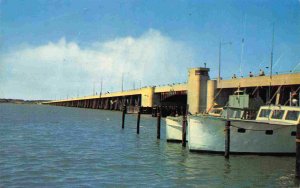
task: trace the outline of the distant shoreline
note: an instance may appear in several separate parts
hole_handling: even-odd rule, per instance
[[[50,101],[48,100],[31,100],[15,99],[0,99],[0,105],[1,103],[5,103],[20,104],[41,104],[43,102]]]

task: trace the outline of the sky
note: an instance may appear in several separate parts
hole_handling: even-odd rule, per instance
[[[61,99],[82,96],[92,95],[95,90],[99,94],[102,80],[102,92],[120,91],[123,77],[124,90],[147,86],[160,85],[186,82],[189,68],[206,66],[210,68],[210,75],[212,79],[218,77],[219,43],[222,42],[221,75],[224,79],[229,78],[234,74],[238,76],[247,76],[250,70],[256,75],[262,68],[268,74],[271,60],[272,34],[274,24],[274,50],[273,73],[300,72],[300,0],[234,0],[214,0],[200,0],[192,1],[176,0],[152,1],[140,0],[128,0],[124,1],[110,0],[64,0],[0,0],[0,98],[39,99]]]

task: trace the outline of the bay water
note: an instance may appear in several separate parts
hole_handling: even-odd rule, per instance
[[[165,142],[165,120],[162,119],[161,140],[156,140],[156,119],[148,115],[141,115],[140,135],[136,135],[136,115],[126,115],[125,129],[121,129],[121,112],[90,109],[73,108],[39,105],[15,104],[0,104],[0,187],[297,187],[294,180],[295,168],[295,157],[277,157],[250,155],[232,155],[228,161],[222,155],[193,153],[188,151],[188,148],[182,148],[181,144]]]

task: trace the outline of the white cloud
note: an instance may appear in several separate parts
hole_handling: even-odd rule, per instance
[[[0,80],[1,84],[0,97],[13,98],[40,99],[44,99],[65,98],[67,95],[72,96],[76,96],[78,90],[80,95],[92,94],[93,82],[95,82],[97,91],[99,91],[101,77],[103,77],[103,87],[104,91],[116,91],[120,90],[122,73],[125,72],[125,89],[131,89],[134,81],[138,87],[138,79],[142,81],[143,85],[155,85],[165,83],[181,82],[186,80],[187,74],[187,68],[190,67],[194,59],[193,52],[184,44],[161,34],[159,31],[151,29],[139,37],[135,38],[129,36],[124,38],[117,38],[111,41],[103,42],[96,42],[86,47],[80,47],[76,42],[66,41],[63,37],[58,41],[39,46],[27,46],[10,53],[2,55],[0,66]]]

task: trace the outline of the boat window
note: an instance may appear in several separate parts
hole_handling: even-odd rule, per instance
[[[265,133],[267,135],[272,135],[273,134],[273,130],[266,130]]]
[[[285,119],[288,120],[297,121],[299,116],[299,111],[288,111]]]
[[[269,109],[262,109],[259,115],[259,117],[263,117],[268,118],[270,114],[271,110]]]
[[[222,110],[220,108],[219,110],[215,110],[214,113],[219,114],[221,114]]]
[[[237,109],[231,109],[229,115],[230,118],[239,118],[240,114],[240,111]]]
[[[284,114],[284,110],[274,110],[272,115],[271,118],[274,119],[282,119],[282,118]]]
[[[245,133],[247,131],[243,128],[238,128],[237,132],[241,133]]]
[[[296,131],[292,131],[291,134],[291,136],[296,136]]]
[[[239,110],[237,110],[235,116],[235,118],[240,118],[241,116],[241,111]]]
[[[236,111],[235,110],[231,110],[229,116],[231,118],[235,118]]]
[[[222,110],[223,109],[214,109],[210,112],[216,114],[221,114]]]

